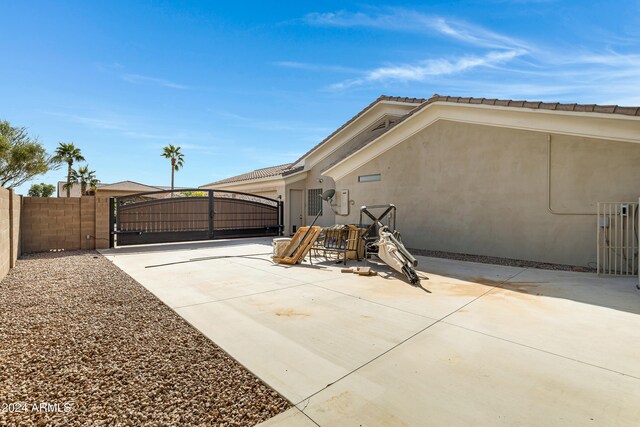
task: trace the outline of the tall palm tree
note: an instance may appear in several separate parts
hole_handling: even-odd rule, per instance
[[[64,187],[67,193],[67,197],[70,197],[70,194],[72,182],[72,174],[73,170],[72,168],[74,161],[80,162],[85,160],[81,153],[80,149],[75,147],[73,143],[59,143],[59,145],[55,151],[54,160],[58,162],[65,162],[68,166],[67,181]]]
[[[169,145],[163,148],[163,153],[160,155],[171,160],[171,190],[174,191],[174,173],[183,167],[184,161],[184,154],[180,152],[180,146],[176,147],[170,143]]]

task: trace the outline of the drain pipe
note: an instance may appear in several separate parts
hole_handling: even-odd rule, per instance
[[[596,213],[590,213],[566,212],[561,212],[552,210],[551,201],[552,188],[551,183],[551,159],[552,139],[551,134],[548,134],[547,139],[547,203],[548,201],[547,207],[549,212],[554,215],[563,215],[586,216],[596,216]]]

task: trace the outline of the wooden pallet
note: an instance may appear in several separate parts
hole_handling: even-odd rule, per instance
[[[289,243],[284,251],[284,255],[279,257],[274,256],[273,259],[276,263],[283,264],[292,265],[301,263],[319,236],[322,228],[318,226],[313,226],[311,227],[300,227]]]

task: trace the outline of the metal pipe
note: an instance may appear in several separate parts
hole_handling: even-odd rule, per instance
[[[600,274],[600,243],[601,225],[602,223],[600,215],[600,202],[597,202],[597,226],[596,230],[597,230],[596,236],[597,244],[597,262],[596,260],[597,268],[597,274]]]

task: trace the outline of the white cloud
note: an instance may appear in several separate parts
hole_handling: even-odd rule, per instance
[[[152,85],[175,89],[189,89],[189,87],[185,85],[176,83],[162,78],[151,77],[138,74],[125,73],[120,76],[122,80],[135,84],[148,85]]]
[[[490,67],[494,65],[509,61],[523,54],[525,51],[513,50],[509,51],[493,51],[481,56],[466,56],[452,60],[450,59],[431,59],[423,61],[418,64],[391,65],[377,68],[364,72],[364,77],[348,80],[328,86],[330,90],[340,90],[359,85],[370,83],[405,82],[421,82],[432,76],[448,75],[462,72],[479,67]]]
[[[529,49],[528,44],[518,39],[499,34],[490,30],[461,21],[448,19],[438,16],[421,13],[416,11],[398,8],[377,9],[377,13],[350,12],[344,11],[324,13],[314,13],[308,14],[302,19],[305,23],[316,26],[351,27],[369,27],[383,30],[419,33],[434,33],[466,43],[482,47],[494,49]]]

